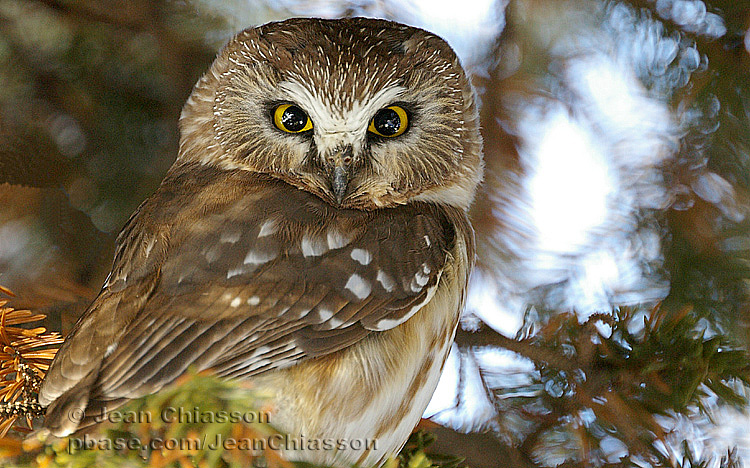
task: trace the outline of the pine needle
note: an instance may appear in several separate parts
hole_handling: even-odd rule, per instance
[[[21,326],[32,324],[47,317],[42,314],[35,314],[28,310],[18,310],[8,305],[9,299],[0,299],[0,438],[5,437],[10,429],[22,432],[31,431],[33,418],[43,415],[45,410],[37,401],[39,387],[43,378],[63,339],[57,332],[48,333],[45,327],[26,328]],[[12,292],[0,285],[0,293],[13,297]]]

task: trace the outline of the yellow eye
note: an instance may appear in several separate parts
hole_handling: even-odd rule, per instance
[[[295,105],[291,104],[282,104],[275,109],[273,118],[275,126],[284,132],[293,133],[299,133],[307,131],[313,128],[312,122],[307,114],[302,109]]]
[[[404,133],[408,127],[408,117],[406,111],[399,106],[394,105],[382,109],[377,112],[371,121],[368,127],[368,131],[376,135],[389,138],[398,136]]]

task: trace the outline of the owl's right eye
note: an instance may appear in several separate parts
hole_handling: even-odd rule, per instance
[[[275,108],[273,118],[275,126],[286,133],[299,133],[307,131],[313,128],[312,122],[308,115],[303,110],[297,106],[292,104],[282,104]]]

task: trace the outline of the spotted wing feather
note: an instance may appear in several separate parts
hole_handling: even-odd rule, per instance
[[[397,326],[419,310],[434,292],[454,241],[454,231],[445,214],[431,205],[401,207],[376,211],[336,210],[312,195],[278,181],[239,172],[225,172],[203,167],[189,167],[171,174],[152,198],[143,204],[120,235],[113,272],[97,300],[79,322],[50,369],[39,394],[41,403],[49,404],[47,425],[61,434],[76,428],[60,421],[60,408],[67,408],[73,400],[84,407],[97,408],[104,402],[138,397],[156,391],[177,378],[189,368],[212,369],[224,376],[246,377],[349,347],[370,334]]]

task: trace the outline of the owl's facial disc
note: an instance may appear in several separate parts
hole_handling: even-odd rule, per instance
[[[353,170],[355,171],[365,165],[363,159],[367,156],[354,153],[354,144],[343,143],[343,145],[320,155],[329,179],[332,193],[338,205],[341,205],[346,196]],[[392,105],[377,111],[370,120],[367,129],[366,136],[368,140],[374,139],[385,140],[399,137],[405,133],[409,125],[409,120],[406,110],[398,105]],[[359,132],[345,136],[356,143],[362,138]],[[359,153],[363,153],[366,144],[356,144]],[[356,188],[348,193],[356,192]],[[360,164],[353,164],[356,160]]]
[[[180,164],[191,162],[215,165],[226,170],[243,170],[275,177],[318,196],[340,208],[369,210],[423,201],[447,204],[468,209],[482,175],[481,144],[476,107],[467,77],[450,47],[441,39],[425,31],[385,21],[359,18],[343,20],[296,19],[245,30],[230,42],[196,86],[181,115]]]
[[[312,123],[306,135],[311,146],[307,165],[301,167],[300,171],[311,170],[313,177],[320,175],[327,181],[326,189],[338,206],[346,205],[349,198],[362,193],[361,181],[372,175],[372,161],[369,161],[369,139],[374,138],[385,140],[398,137],[404,133],[408,126],[406,110],[392,103],[398,102],[406,89],[398,84],[383,87],[366,100],[342,99],[338,103],[335,96],[325,95],[305,81],[289,80],[279,83],[278,88],[283,94],[283,98],[306,113]],[[290,144],[300,144],[297,135],[288,135]],[[294,133],[285,128],[279,128],[286,133]],[[278,109],[289,109],[285,103]]]

